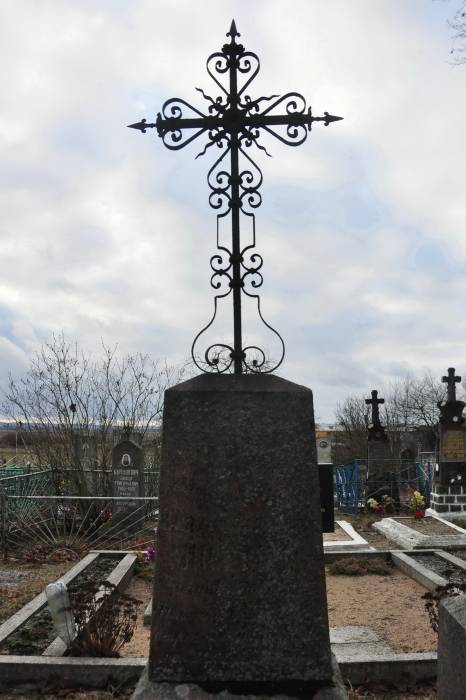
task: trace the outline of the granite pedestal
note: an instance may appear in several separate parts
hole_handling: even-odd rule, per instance
[[[137,698],[167,697],[181,684],[188,695],[192,692],[255,695],[278,693],[314,697],[316,691],[328,693],[317,697],[345,697],[333,684],[335,676],[330,649],[325,584],[312,394],[311,390],[271,375],[202,375],[169,389],[165,395],[160,492],[160,520],[157,534],[150,663],[144,689],[139,688]]]

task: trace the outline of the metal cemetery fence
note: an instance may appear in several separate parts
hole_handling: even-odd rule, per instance
[[[144,470],[144,497],[112,497],[112,470],[97,469],[50,468],[22,473],[9,474],[0,479],[0,551],[3,557],[14,552],[48,553],[52,550],[61,549],[81,552],[89,548],[116,548],[123,549],[142,548],[153,543],[158,511],[159,472],[156,463],[149,463]]]
[[[339,509],[343,511],[358,513],[361,506],[360,460],[354,459],[346,465],[340,465],[335,468],[335,482],[336,502]]]
[[[373,495],[376,499],[385,495],[394,498],[398,505],[403,505],[409,500],[408,495],[414,489],[419,491],[424,496],[426,505],[429,506],[434,470],[433,456],[425,459],[421,457],[412,467],[406,467],[396,471],[387,472],[387,476],[377,490],[377,482],[371,482],[374,491]],[[357,513],[365,506],[367,497],[366,492],[366,478],[367,466],[361,459],[354,459],[346,465],[338,465],[335,469],[335,492],[336,504],[341,511],[351,513]]]
[[[0,545],[3,558],[13,553],[31,558],[53,555],[59,556],[63,553],[80,558],[84,552],[90,549],[143,549],[153,544],[158,516],[158,497],[125,497],[17,495],[8,495],[4,490],[0,494]]]

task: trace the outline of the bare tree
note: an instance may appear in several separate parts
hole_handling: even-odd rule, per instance
[[[454,45],[450,52],[454,57],[454,62],[457,64],[466,64],[466,0],[462,0],[461,4],[455,13],[452,20],[449,23],[454,32],[453,38],[454,42]]]
[[[29,436],[30,449],[38,465],[75,468],[76,484],[81,493],[86,490],[86,479],[82,478],[83,467],[79,451],[76,446],[79,436],[92,436],[97,464],[103,469],[109,467],[112,444],[112,431],[116,428],[128,433],[135,431],[144,434],[162,417],[164,390],[182,378],[184,370],[150,358],[140,353],[119,356],[116,348],[103,347],[103,354],[95,358],[81,350],[77,343],[69,343],[61,334],[45,345],[33,356],[30,367],[25,376],[19,379],[10,376],[2,407],[5,413],[24,426],[24,434]]]
[[[380,419],[386,430],[393,456],[399,456],[403,436],[408,431],[423,430],[431,443],[435,444],[439,412],[437,404],[446,397],[446,386],[430,372],[426,372],[421,378],[405,377],[398,380],[387,388],[380,391],[385,400],[380,410]],[[336,422],[340,429],[338,439],[342,461],[351,457],[365,457],[367,452],[367,429],[370,422],[370,413],[364,397],[350,396],[341,405],[337,405],[335,412]]]

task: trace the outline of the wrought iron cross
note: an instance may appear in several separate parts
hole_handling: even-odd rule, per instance
[[[455,376],[455,368],[448,368],[448,376],[442,376],[442,382],[447,384],[447,400],[452,402],[456,401],[456,383],[461,382],[461,376]]]
[[[378,398],[378,390],[371,390],[371,399],[365,399],[365,403],[372,406],[372,426],[379,426],[380,424],[379,408],[379,404],[384,404],[384,398]]]
[[[208,142],[197,157],[205,154],[208,148],[216,144],[223,152],[208,172],[207,181],[211,191],[208,202],[217,212],[217,253],[211,257],[211,285],[216,291],[213,316],[210,321],[195,337],[191,351],[194,362],[202,371],[226,372],[232,367],[236,375],[244,371],[271,372],[281,364],[284,356],[284,344],[280,334],[264,320],[260,307],[260,298],[256,291],[263,281],[260,271],[263,264],[262,258],[255,250],[255,222],[254,211],[261,203],[260,187],[263,179],[261,170],[246,152],[252,145],[268,153],[259,140],[264,131],[286,144],[296,146],[304,142],[314,122],[321,121],[326,125],[341,118],[324,112],[324,116],[314,117],[310,107],[306,110],[306,101],[299,93],[290,92],[282,96],[274,95],[253,99],[244,92],[261,69],[259,58],[236,41],[239,35],[234,20],[227,35],[231,40],[207,59],[207,72],[223,93],[214,99],[200,88],[196,88],[209,103],[207,115],[178,97],[165,102],[154,124],[145,120],[128,126],[145,133],[147,129],[156,128],[166,147],[177,151],[205,134]],[[256,300],[258,313],[265,326],[275,334],[281,345],[281,357],[271,366],[263,349],[255,345],[243,346],[241,301],[243,293]],[[233,345],[216,343],[206,348],[202,362],[196,353],[197,340],[212,326],[216,316],[218,300],[231,294],[233,298]],[[240,237],[240,214],[250,217],[252,224],[252,243],[242,247]],[[219,233],[220,220],[231,213],[231,248],[220,242]],[[230,168],[228,173],[223,162],[229,153]],[[224,85],[220,80],[228,76],[228,86]],[[284,113],[276,113],[276,108],[284,106]],[[285,129],[282,134],[273,127]]]

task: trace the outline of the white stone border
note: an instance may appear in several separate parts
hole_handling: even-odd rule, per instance
[[[343,520],[339,520],[335,523],[352,538],[349,540],[337,540],[324,542],[324,552],[339,551],[353,551],[357,552],[362,550],[367,551],[373,551],[373,549],[363,537],[359,535],[352,525],[348,522]]]
[[[393,518],[384,518],[380,521],[373,523],[372,527],[383,534],[389,539],[397,543],[405,549],[449,549],[466,548],[466,530],[452,524],[437,516],[431,516],[449,526],[454,530],[460,533],[457,538],[451,535],[428,535],[418,532],[409,526],[404,524]],[[407,516],[406,520],[411,520]]]
[[[456,519],[461,519],[461,514],[455,513],[439,513],[431,508],[426,509],[426,516],[430,516],[433,517],[454,529],[466,534],[466,529],[451,522],[450,522],[449,518]],[[465,521],[466,524],[466,518]]]

